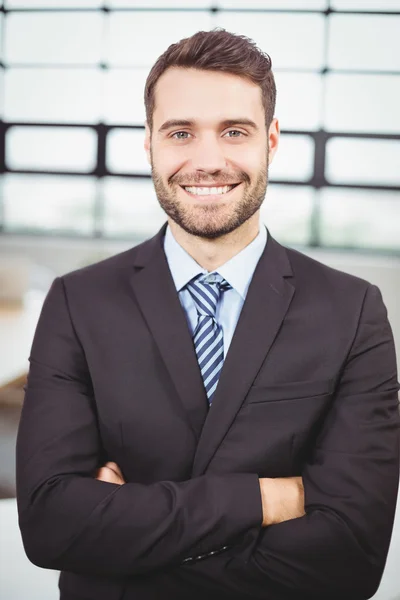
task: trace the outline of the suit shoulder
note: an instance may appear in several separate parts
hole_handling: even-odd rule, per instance
[[[323,285],[328,288],[333,288],[339,290],[358,290],[365,293],[368,288],[371,284],[367,280],[338,269],[329,266],[295,249],[286,248],[287,254],[293,270],[296,280],[305,280],[311,286],[313,283]]]
[[[62,276],[64,281],[68,284],[79,280],[80,283],[98,280],[100,279],[106,281],[112,279],[120,273],[133,268],[138,254],[149,242],[147,239],[146,241],[126,250],[113,255],[89,265],[83,267],[69,272]]]

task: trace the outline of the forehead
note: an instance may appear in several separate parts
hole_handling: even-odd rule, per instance
[[[190,119],[198,121],[206,120],[221,121],[239,116],[250,118],[255,121],[264,122],[264,111],[260,86],[245,78],[234,74],[190,68],[173,67],[168,69],[159,79],[155,88],[155,106],[153,116],[153,122],[156,127],[166,120],[173,119]]]

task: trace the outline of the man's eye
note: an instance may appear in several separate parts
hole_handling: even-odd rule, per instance
[[[244,135],[241,131],[235,130],[229,130],[226,135],[229,137],[236,138],[240,137]]]
[[[179,140],[183,140],[188,138],[189,134],[188,132],[180,131],[179,132],[175,132],[172,136],[174,138]]]

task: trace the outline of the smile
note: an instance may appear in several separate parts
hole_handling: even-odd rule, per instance
[[[200,196],[208,196],[223,195],[229,192],[233,189],[239,185],[239,183],[235,184],[215,187],[186,186],[181,186],[185,191],[193,195]]]

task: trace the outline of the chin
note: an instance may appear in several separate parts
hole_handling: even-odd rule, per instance
[[[205,221],[193,218],[195,219],[184,219],[177,224],[189,234],[205,239],[212,240],[220,238],[227,235],[238,228],[242,224],[234,219],[223,219],[212,222],[209,220]]]

